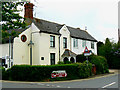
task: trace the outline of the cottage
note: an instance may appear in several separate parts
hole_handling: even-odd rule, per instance
[[[89,50],[90,50],[95,54],[97,54],[97,45],[96,47],[97,40],[92,37],[87,31],[76,28],[71,27],[64,24],[63,25],[52,22],[49,21],[36,18],[33,17],[33,10],[32,10],[34,5],[30,3],[29,3],[25,5],[25,17],[31,19],[31,24],[29,28],[24,30],[19,36],[19,37],[14,38],[13,51],[14,52],[13,56],[14,60],[14,64],[22,64],[41,65],[51,65],[56,64],[59,62],[57,61],[62,61],[71,60],[72,62],[76,62],[76,55],[81,54],[83,53],[86,46],[87,46]]]
[[[68,26],[64,24],[63,25],[45,20],[36,18],[33,17],[33,6],[35,6],[31,3],[29,3],[25,5],[25,13],[24,17],[28,19],[27,22],[31,23],[30,24],[26,29],[22,29],[21,32],[18,37],[15,37],[13,41],[13,64],[19,64],[38,65],[52,65],[56,64],[60,61],[64,61],[65,62],[69,60],[69,61],[76,62],[76,56],[83,53],[86,46],[90,50],[95,54],[97,54],[97,40],[89,34],[86,30],[82,30],[79,28],[75,28]]]

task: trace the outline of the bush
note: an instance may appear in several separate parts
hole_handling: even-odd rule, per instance
[[[4,70],[6,69],[2,67],[0,69],[3,71],[1,72],[0,76],[2,79],[3,80],[8,80],[9,78],[10,69]]]
[[[107,61],[104,57],[95,55],[91,55],[89,58],[91,63],[94,64],[95,64],[96,68],[96,74],[100,74],[103,73],[101,74],[108,73],[109,72],[108,67]]]
[[[64,64],[64,62],[63,61],[59,61],[58,64]]]
[[[84,54],[80,54],[82,55],[77,55],[76,58],[76,62],[78,62],[82,63],[86,60],[86,56],[85,58]]]
[[[67,61],[63,62],[64,61],[59,61],[58,64],[72,64],[72,62],[71,61]]]
[[[80,78],[86,78],[90,76],[92,76],[92,64],[88,62],[88,66],[85,60],[83,63],[78,63],[78,74]]]
[[[88,67],[86,64],[87,63],[78,63],[76,64],[64,64],[52,65],[40,66],[42,65],[37,66],[23,65],[16,65],[11,68],[10,73],[9,79],[11,80],[26,81],[47,81],[52,80],[50,81],[57,80],[66,80],[75,79],[88,77],[92,75],[91,73],[92,69],[91,71],[92,64],[89,63]],[[56,71],[57,70],[65,70],[67,73],[67,77],[59,78],[57,78],[51,79],[51,75],[52,71]]]

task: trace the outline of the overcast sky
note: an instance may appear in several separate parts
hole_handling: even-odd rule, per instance
[[[87,26],[87,31],[95,38],[99,41],[104,41],[107,37],[115,41],[116,43],[118,40],[118,1],[120,0],[31,0],[32,3],[34,3],[34,17],[36,17],[42,19],[43,19],[54,22],[61,24],[65,24],[72,27],[76,28],[78,27],[82,29],[85,29],[85,26]]]

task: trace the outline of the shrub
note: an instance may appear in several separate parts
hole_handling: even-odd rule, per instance
[[[64,64],[64,62],[63,61],[59,61],[58,64]]]
[[[107,61],[104,57],[95,55],[91,55],[89,58],[91,63],[94,64],[95,64],[96,68],[96,74],[102,74],[100,73],[104,74],[102,73],[108,73],[109,72],[108,67]]]
[[[88,77],[92,75],[92,64],[88,62],[88,65],[86,61],[82,62],[84,63],[78,63],[78,74],[80,78],[84,78]]]
[[[76,58],[76,62],[78,62],[82,63],[86,60],[86,56],[85,58],[84,54],[80,54],[82,55],[77,55]]]
[[[72,64],[72,62],[70,61],[62,62],[64,61],[59,61],[58,64]]]
[[[6,69],[2,67],[0,68],[2,71],[0,76],[2,77],[2,80],[8,80],[9,78],[10,69],[4,70]]]

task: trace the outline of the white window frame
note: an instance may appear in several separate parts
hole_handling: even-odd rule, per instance
[[[86,47],[86,40],[82,40],[82,47]]]
[[[91,49],[94,49],[94,43],[95,42],[91,41]]]
[[[78,39],[74,38],[73,39],[73,47],[76,48],[78,47]]]

